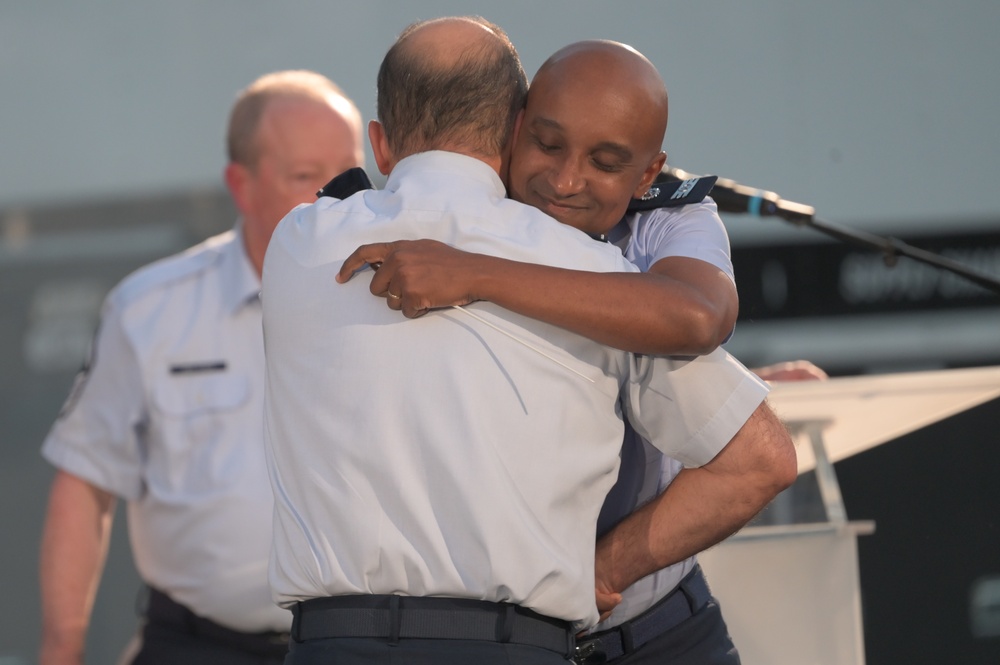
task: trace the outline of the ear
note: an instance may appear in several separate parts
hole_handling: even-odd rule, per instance
[[[498,173],[505,186],[509,189],[509,169],[514,146],[516,145],[524,112],[522,108],[516,116],[514,125],[510,136],[507,145],[505,145],[501,155],[501,161]]]
[[[394,157],[388,143],[385,133],[384,127],[376,120],[371,120],[368,125],[368,134],[376,164],[380,172],[384,175],[388,175],[395,163]]]
[[[633,193],[632,198],[639,198],[648,192],[648,190],[661,170],[666,161],[666,153],[661,151],[654,158],[647,167],[643,173],[641,181]]]
[[[243,213],[250,208],[250,199],[252,187],[249,170],[245,166],[230,161],[225,168],[224,173],[224,181],[238,210]]]
[[[511,137],[511,141],[512,145],[516,143],[518,139],[521,128],[522,123],[525,112],[523,107],[518,113],[515,120],[513,131]]]

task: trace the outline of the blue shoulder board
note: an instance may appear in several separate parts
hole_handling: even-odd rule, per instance
[[[374,185],[363,168],[354,167],[338,175],[317,192],[317,198],[331,197],[343,200],[360,191],[368,189],[374,189]]]
[[[661,208],[676,207],[701,202],[709,193],[717,180],[717,176],[702,176],[681,180],[669,180],[653,183],[650,188],[648,194],[640,199],[631,199],[627,209],[627,213],[633,213]]]

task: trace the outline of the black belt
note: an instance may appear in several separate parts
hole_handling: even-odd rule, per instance
[[[394,595],[351,595],[311,599],[297,603],[293,608],[292,638],[297,642],[319,639],[356,637],[385,639],[392,643],[408,638],[478,640],[534,646],[557,652],[568,658],[574,653],[575,638],[569,622],[548,617],[514,604],[465,599],[402,596]]]
[[[148,624],[155,626],[164,626],[191,635],[204,638],[238,650],[265,656],[283,657],[287,653],[289,634],[284,632],[242,632],[225,627],[206,618],[197,615],[186,607],[176,602],[160,591],[150,588],[146,618]]]
[[[633,652],[653,639],[674,628],[703,608],[711,598],[711,593],[700,566],[696,565],[694,569],[684,577],[675,589],[652,607],[633,619],[610,629],[590,635],[577,646],[574,661],[580,665],[597,665]]]

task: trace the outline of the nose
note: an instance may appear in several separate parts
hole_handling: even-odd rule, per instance
[[[553,164],[549,176],[550,187],[555,195],[561,197],[570,197],[580,193],[586,184],[577,160],[569,156]]]

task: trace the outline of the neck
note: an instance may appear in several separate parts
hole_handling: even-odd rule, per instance
[[[487,158],[474,155],[469,155],[482,161],[492,168],[502,179],[506,175],[503,171],[504,165],[502,159],[498,156]]]
[[[506,163],[500,155],[488,156],[468,151],[468,149],[443,146],[439,147],[432,147],[421,150],[408,153],[392,162],[392,168],[394,169],[396,164],[406,157],[435,150],[455,153],[478,160],[488,165],[503,181],[505,174]]]
[[[262,268],[264,257],[266,250],[266,243],[259,242],[257,237],[250,233],[244,221],[242,232],[244,248],[249,259],[258,277],[262,277]]]

